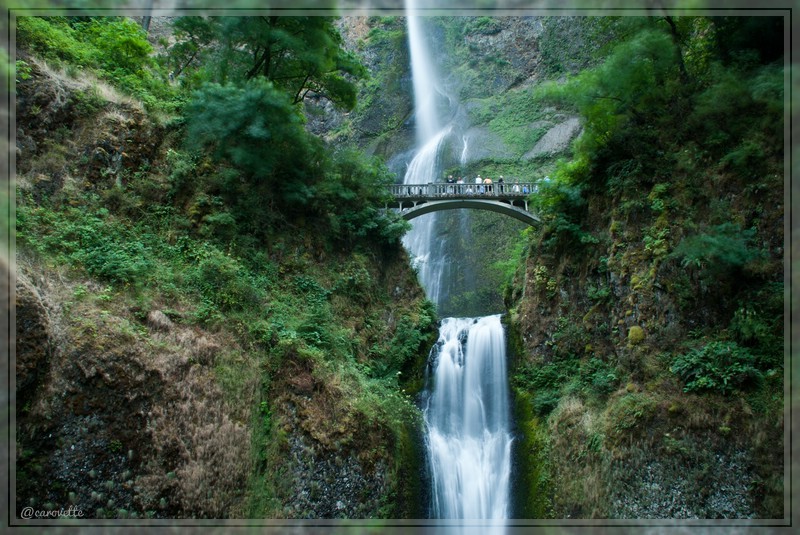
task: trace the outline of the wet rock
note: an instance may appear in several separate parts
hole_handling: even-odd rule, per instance
[[[381,463],[369,470],[359,462],[358,458],[340,451],[327,451],[313,447],[308,438],[301,435],[294,435],[289,439],[293,504],[296,512],[289,516],[312,518],[363,518],[375,515],[380,506],[379,501],[381,496],[385,495],[388,484],[387,467]]]

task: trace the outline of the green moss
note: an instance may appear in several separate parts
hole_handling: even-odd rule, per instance
[[[552,518],[552,492],[549,475],[547,456],[547,435],[539,420],[534,413],[532,397],[529,393],[516,387],[513,391],[514,403],[514,417],[520,432],[513,453],[513,477],[511,492],[513,499],[513,515],[517,518]]]
[[[633,326],[629,328],[628,335],[628,341],[630,345],[637,345],[642,342],[645,338],[645,334],[642,328],[638,326]]]
[[[425,462],[425,446],[422,431],[422,426],[407,426],[399,432],[396,448],[395,456],[397,460],[395,474],[396,481],[394,486],[396,490],[394,497],[385,497],[382,518],[424,518],[428,514],[425,510],[425,498],[427,490],[423,485],[423,480],[420,476]]]

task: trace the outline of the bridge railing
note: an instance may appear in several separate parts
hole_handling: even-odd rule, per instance
[[[459,184],[439,183],[417,184],[396,184],[389,187],[394,198],[420,198],[455,197],[481,195],[485,197],[517,198],[523,198],[533,193],[535,184],[531,183],[474,184],[470,183]]]

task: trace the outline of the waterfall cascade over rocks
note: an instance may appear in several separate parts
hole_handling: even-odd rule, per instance
[[[429,466],[432,484],[431,517],[447,519],[504,519],[509,517],[508,497],[512,438],[509,429],[509,407],[506,368],[505,334],[499,314],[480,318],[447,318],[442,321],[439,340],[432,350],[429,365],[428,395],[424,409]],[[415,117],[417,133],[417,150],[404,175],[404,184],[424,184],[438,181],[443,153],[449,138],[456,136],[464,143],[460,156],[463,163],[467,157],[467,136],[460,135],[453,123],[445,124],[443,116],[453,117],[457,102],[443,90],[425,39],[424,22],[415,13],[415,0],[407,0],[406,9],[415,97]],[[455,264],[445,253],[444,241],[437,233],[436,213],[419,218],[404,239],[404,245],[410,253],[422,284],[430,300],[439,306],[448,296],[447,283]]]
[[[431,353],[431,366],[433,386],[424,409],[432,484],[432,515],[437,518],[485,519],[508,518],[508,494],[512,437],[509,428],[509,410],[506,371],[505,333],[498,314],[479,318],[448,318],[442,321],[439,339]]]

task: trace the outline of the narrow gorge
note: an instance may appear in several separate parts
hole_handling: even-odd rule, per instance
[[[504,533],[542,521],[569,530],[588,520],[608,527],[621,520],[643,528],[651,521],[785,524],[789,513],[789,348],[786,191],[787,78],[783,15],[679,16],[667,9],[649,16],[560,16],[532,11],[500,16],[490,10],[465,17],[429,12],[411,0],[403,10],[330,16],[229,15],[218,17],[37,16],[26,12],[16,18],[15,105],[14,247],[6,260],[14,281],[12,527],[67,521],[59,511],[81,511],[83,520],[149,526],[159,522],[243,519],[258,526],[364,528],[442,526]],[[389,208],[397,187],[419,188],[447,198],[449,181],[495,193],[518,186],[533,226],[496,211],[458,208],[404,219],[402,209]]]

